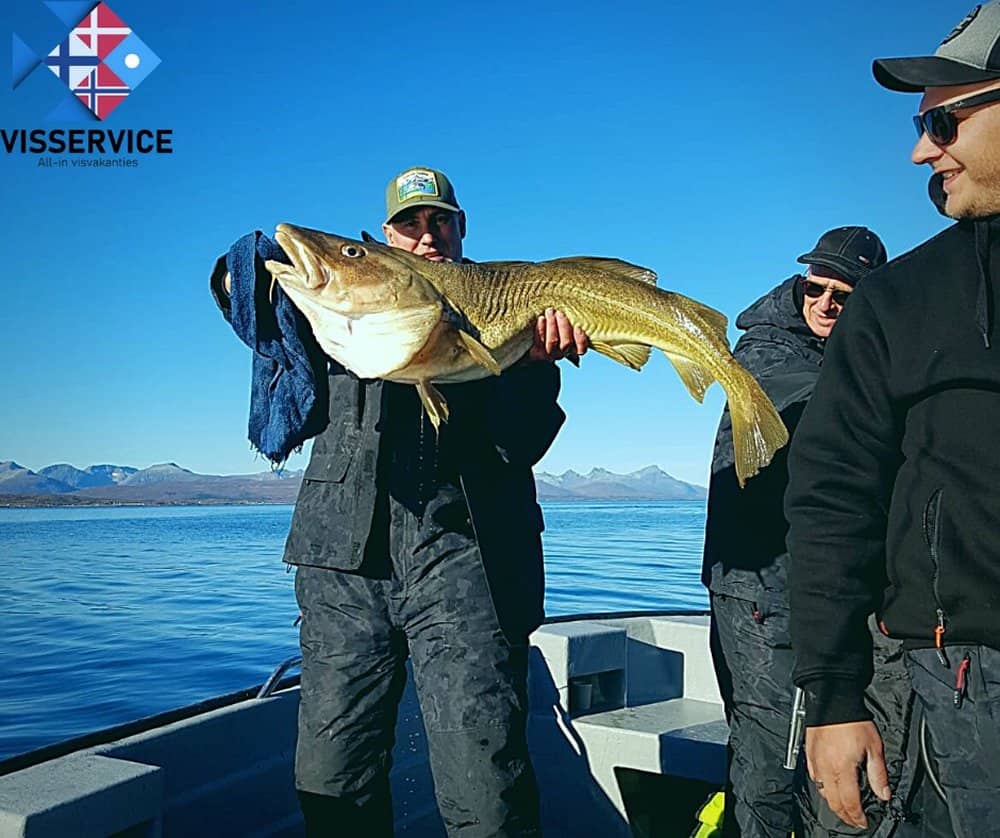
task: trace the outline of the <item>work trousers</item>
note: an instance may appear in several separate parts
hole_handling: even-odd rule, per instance
[[[915,790],[900,801],[901,821],[898,831],[886,831],[886,835],[927,838],[970,838],[1000,834],[1000,651],[986,646],[966,645],[946,647],[943,660],[933,648],[907,651],[906,662],[916,699],[913,732],[908,759],[916,768]]]
[[[809,782],[802,753],[796,770],[784,768],[795,689],[792,679],[794,657],[791,649],[787,596],[781,592],[763,590],[755,600],[712,592],[711,652],[730,730],[728,752],[729,762],[723,835],[727,838],[787,838],[791,832],[806,838],[837,838],[872,834],[884,817],[885,809],[866,785],[863,800],[869,820],[869,829],[860,830],[847,826],[835,816]],[[884,738],[891,783],[899,777],[905,757],[910,690],[899,643],[884,637],[872,623],[877,674],[865,697]]]
[[[410,657],[429,747],[437,804],[450,837],[539,836],[538,792],[526,745],[528,638],[508,638],[502,633],[461,491],[442,492],[417,512],[387,496],[382,506],[388,534],[381,545],[373,535],[363,564],[356,573],[304,566],[297,570],[296,592],[302,616],[300,641],[303,655],[296,776],[309,836],[362,835],[368,838],[392,835],[388,780],[398,707],[406,677],[405,660]],[[324,799],[330,804],[329,830],[323,826]]]
[[[788,608],[777,593],[767,602],[762,595],[757,601],[721,594],[711,593],[711,650],[730,731],[728,750],[729,763],[723,835],[750,838],[786,838],[798,825],[794,796],[794,771],[783,768],[795,689],[791,679],[794,662],[790,645]]]

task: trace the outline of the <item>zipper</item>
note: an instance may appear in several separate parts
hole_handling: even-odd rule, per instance
[[[933,631],[935,652],[940,663],[947,668],[951,667],[944,647],[944,636],[947,630],[947,616],[943,608],[940,593],[941,562],[940,551],[940,514],[943,495],[943,489],[936,489],[924,509],[923,524],[925,540],[928,546],[932,567],[932,591],[936,606],[936,624]]]
[[[472,533],[477,545],[481,550],[481,545],[475,521],[472,512],[464,476],[463,474],[458,473],[459,483],[465,502],[467,512]]]

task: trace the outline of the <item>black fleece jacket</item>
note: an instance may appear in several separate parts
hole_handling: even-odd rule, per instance
[[[790,524],[792,635],[797,661],[794,681],[809,693],[807,724],[830,724],[868,718],[861,695],[871,676],[871,643],[865,616],[876,610],[889,636],[904,639],[910,648],[942,645],[945,661],[949,643],[979,643],[1000,649],[1000,385],[1000,331],[995,314],[1000,290],[1000,217],[958,224],[875,272],[854,293],[827,345],[822,372],[791,447],[786,512]]]

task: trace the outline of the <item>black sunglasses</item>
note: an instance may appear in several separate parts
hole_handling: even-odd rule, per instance
[[[811,298],[819,298],[828,290],[828,286],[814,282],[808,279],[803,279],[801,283],[804,295]],[[837,304],[843,306],[852,292],[849,290],[831,290],[831,299]]]
[[[969,98],[932,108],[912,118],[919,138],[926,132],[931,141],[939,146],[947,145],[953,142],[957,135],[959,119],[953,115],[954,111],[1000,101],[1000,89],[995,89]]]

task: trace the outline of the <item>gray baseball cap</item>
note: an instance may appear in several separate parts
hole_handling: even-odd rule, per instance
[[[932,56],[921,57],[878,59],[873,62],[873,73],[879,84],[891,90],[906,92],[921,92],[930,87],[962,85],[992,80],[1000,80],[1000,0],[978,5],[955,26]]]

